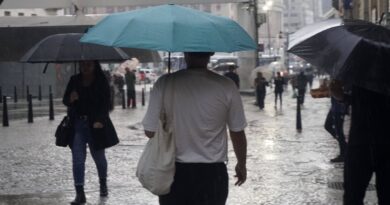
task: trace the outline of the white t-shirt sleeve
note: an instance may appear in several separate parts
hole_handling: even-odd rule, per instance
[[[227,123],[230,131],[236,132],[241,131],[243,131],[247,125],[247,124],[244,111],[243,106],[242,100],[240,95],[238,89],[234,88],[233,90],[232,88],[232,93],[229,110]]]
[[[162,108],[162,97],[164,76],[162,76],[157,81],[154,86],[153,89],[150,94],[149,102],[147,111],[144,117],[142,122],[144,129],[145,130],[155,132],[157,129],[160,113],[160,112]]]

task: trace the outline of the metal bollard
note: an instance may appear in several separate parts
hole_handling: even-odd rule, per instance
[[[38,100],[41,101],[42,99],[42,92],[41,85],[39,85],[38,90]]]
[[[2,99],[3,107],[3,120],[2,118],[3,127],[8,127],[9,125],[8,115],[7,102],[6,96],[2,96],[1,99]]]
[[[17,103],[18,101],[17,92],[17,88],[18,87],[14,86],[14,103]]]
[[[122,99],[122,108],[125,109],[126,109],[125,95],[124,89],[123,88],[121,92],[122,96],[121,95]]]
[[[142,88],[142,106],[145,106],[145,90],[146,89]]]
[[[49,96],[49,120],[54,120],[54,112],[53,99],[53,95],[50,91]]]
[[[32,100],[32,95],[28,95],[28,123],[33,123],[33,115]]]
[[[298,132],[302,132],[302,126],[301,111],[301,107],[300,103],[301,99],[300,101],[301,96],[298,93],[297,100],[297,107],[296,122],[296,128]]]
[[[27,102],[29,99],[28,99],[30,94],[29,87],[28,85],[26,88],[26,95],[27,93],[26,98]]]

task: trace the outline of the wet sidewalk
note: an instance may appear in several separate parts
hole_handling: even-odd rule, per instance
[[[313,99],[307,94],[302,111],[303,133],[297,133],[295,129],[296,103],[290,90],[284,93],[284,101],[283,110],[273,108],[274,94],[267,94],[265,110],[261,111],[254,104],[254,97],[243,96],[244,105],[249,126],[246,130],[248,141],[248,181],[240,187],[234,187],[234,172],[235,160],[230,141],[229,148],[229,161],[228,166],[230,177],[230,190],[227,204],[232,205],[334,205],[342,204],[342,164],[332,164],[328,161],[338,154],[336,141],[324,130],[323,125],[330,104],[328,99]],[[6,128],[0,126],[0,205],[35,205],[68,204],[74,198],[73,181],[71,170],[71,156],[69,148],[61,148],[54,145],[54,131],[61,119],[62,115],[57,115],[55,121],[50,121],[45,117],[35,118],[33,124],[29,124],[23,120],[13,120],[11,126]],[[111,116],[121,140],[119,145],[106,150],[109,166],[109,181],[110,195],[108,199],[100,199],[96,169],[90,155],[87,156],[86,171],[86,191],[88,204],[131,205],[158,205],[157,198],[142,188],[135,176],[136,165],[146,140],[140,123],[147,108],[139,104],[137,109],[128,109],[124,110],[120,107],[116,107]],[[372,184],[367,192],[366,203],[371,205],[376,204],[376,196]]]

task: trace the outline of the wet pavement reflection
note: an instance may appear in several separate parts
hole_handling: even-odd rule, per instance
[[[336,141],[324,130],[323,126],[327,112],[330,106],[330,99],[312,99],[308,94],[302,110],[302,119],[303,129],[302,133],[297,133],[295,129],[296,100],[291,97],[292,93],[290,88],[284,95],[284,101],[283,110],[275,109],[273,105],[274,97],[271,90],[267,96],[265,109],[261,112],[254,104],[254,97],[248,96],[243,96],[244,105],[248,123],[247,131],[248,145],[248,181],[240,187],[234,187],[234,171],[235,159],[231,144],[229,144],[229,159],[228,166],[230,177],[230,190],[227,204],[232,205],[334,205],[342,204],[342,197],[343,191],[330,185],[342,183],[342,164],[332,164],[328,161],[338,154]],[[54,131],[62,116],[56,116],[56,120],[51,122],[44,118],[36,118],[34,124],[29,124],[22,120],[13,121],[10,127],[0,127],[0,205],[35,205],[68,204],[74,198],[73,181],[71,170],[71,156],[69,148],[61,148],[54,145]],[[158,205],[157,198],[142,188],[135,177],[136,164],[146,142],[140,122],[147,108],[140,106],[136,109],[129,109],[123,110],[117,106],[111,116],[121,140],[119,145],[107,150],[107,155],[109,166],[109,188],[110,194],[108,198],[100,198],[96,168],[89,154],[87,158],[86,171],[86,192],[88,204],[127,205]],[[366,204],[372,205],[376,204],[375,191],[367,191]]]

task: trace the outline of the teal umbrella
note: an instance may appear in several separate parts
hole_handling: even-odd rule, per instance
[[[174,52],[231,52],[249,50],[256,50],[256,44],[254,41],[238,23],[228,18],[217,16],[204,12],[176,5],[169,4],[141,9],[128,12],[116,13],[109,15],[100,21],[97,25],[93,27],[82,37],[81,41],[115,47],[123,47],[138,48]]]

